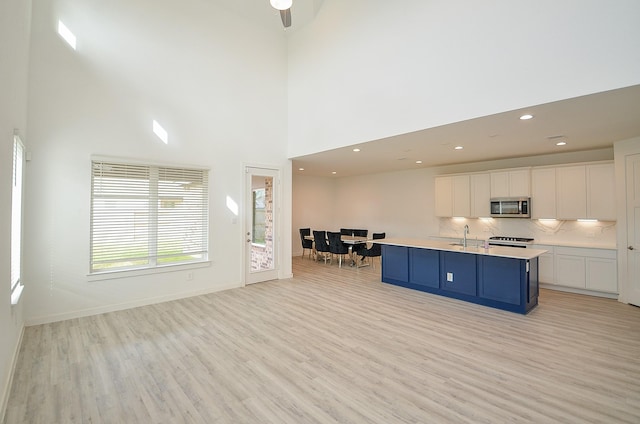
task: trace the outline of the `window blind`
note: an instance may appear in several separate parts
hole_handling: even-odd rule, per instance
[[[11,262],[10,279],[12,299],[12,303],[14,303],[14,293],[20,288],[21,278],[21,261],[22,217],[22,208],[23,202],[22,198],[23,188],[24,147],[18,136],[14,136],[13,155],[12,191],[11,204]]]
[[[91,260],[90,269],[92,273],[107,271],[146,268],[208,260],[208,170],[118,163],[103,161],[92,161],[91,198]]]

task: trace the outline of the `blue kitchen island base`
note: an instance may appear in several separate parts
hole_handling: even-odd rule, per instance
[[[538,257],[524,259],[486,254],[476,252],[442,250],[396,245],[382,245],[382,281],[387,283],[513,312],[525,314],[537,306],[539,289],[538,282]]]

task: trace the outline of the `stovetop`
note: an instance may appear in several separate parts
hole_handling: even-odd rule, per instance
[[[494,241],[503,241],[514,242],[527,243],[531,243],[535,240],[533,238],[517,237],[497,236],[496,236],[489,237],[489,240]]]

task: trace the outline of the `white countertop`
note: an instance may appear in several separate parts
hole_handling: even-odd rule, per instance
[[[529,260],[537,257],[547,252],[547,250],[526,248],[507,247],[499,246],[491,246],[487,249],[475,247],[475,240],[468,240],[468,245],[466,248],[462,246],[452,245],[450,241],[444,241],[417,239],[400,238],[386,238],[375,242],[380,244],[401,246],[453,252],[457,252],[481,255],[503,257]]]

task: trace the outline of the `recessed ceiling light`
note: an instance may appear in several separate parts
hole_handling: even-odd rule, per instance
[[[360,152],[360,149],[359,148],[355,148],[354,147],[353,152]]]
[[[419,164],[421,164],[424,163],[420,160],[418,160],[414,163]]]
[[[563,146],[567,144],[567,142],[565,141],[559,141],[555,144],[558,146]]]
[[[458,150],[462,150],[463,148],[463,146],[457,146],[453,149]]]
[[[332,171],[333,176],[334,175],[338,173],[336,171]]]
[[[534,116],[530,114],[525,114],[519,117],[520,120],[528,120],[533,118]]]
[[[299,171],[304,171],[305,169],[301,167],[300,166]]]

